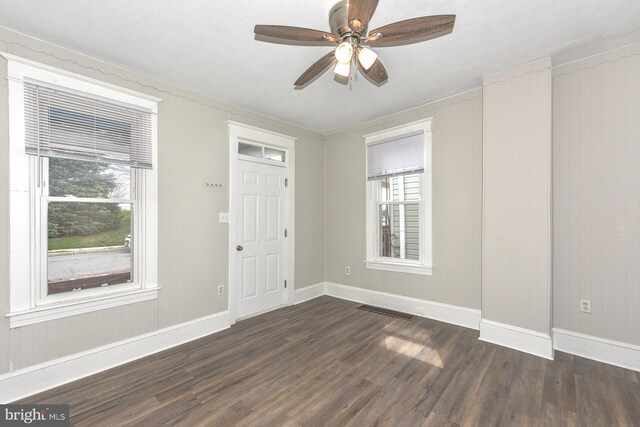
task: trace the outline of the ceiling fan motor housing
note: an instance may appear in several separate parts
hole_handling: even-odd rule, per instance
[[[329,22],[332,33],[340,36],[341,41],[350,41],[351,43],[358,44],[360,37],[366,35],[366,26],[362,27],[359,34],[353,31],[348,22],[348,0],[342,0],[331,8],[329,16]],[[345,39],[350,38],[349,40]]]

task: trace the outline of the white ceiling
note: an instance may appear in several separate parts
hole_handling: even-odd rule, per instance
[[[349,86],[336,83],[329,71],[304,90],[293,90],[293,81],[313,63],[329,51],[331,47],[307,47],[265,43],[254,40],[253,29],[254,24],[278,24],[328,30],[328,12],[337,0],[302,1],[298,0],[192,0],[188,1],[168,0],[0,0],[0,25],[206,95],[216,100],[246,108],[321,133],[328,133],[479,86],[481,76],[580,46],[602,46],[605,40],[640,34],[640,0],[380,0],[370,28],[417,16],[456,13],[456,25],[451,35],[414,45],[376,49],[389,74],[389,83],[377,88],[361,76]]]

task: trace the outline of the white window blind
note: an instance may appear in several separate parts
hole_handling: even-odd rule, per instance
[[[367,172],[368,180],[374,180],[386,177],[399,176],[424,172],[424,132],[418,131],[395,138],[385,140],[373,143],[367,145],[367,156],[368,168]]]
[[[35,81],[25,80],[24,89],[26,133],[25,138],[26,153],[30,155],[122,164],[137,168],[152,169],[152,112],[142,108],[74,91]]]

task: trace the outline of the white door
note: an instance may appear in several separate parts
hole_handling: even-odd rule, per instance
[[[284,272],[285,262],[284,248],[286,208],[285,179],[286,171],[284,167],[241,160],[237,162],[237,183],[236,202],[238,216],[235,222],[237,239],[236,254],[236,301],[238,318],[250,316],[285,304]]]

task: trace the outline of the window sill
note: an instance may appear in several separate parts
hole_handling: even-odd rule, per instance
[[[395,262],[390,262],[374,260],[368,260],[370,261],[365,261],[367,269],[382,270],[387,271],[404,273],[420,275],[432,275],[433,269],[431,266],[426,266],[415,264],[411,264]]]
[[[10,324],[10,328],[16,328],[37,323],[91,312],[139,302],[157,299],[159,287],[151,287],[153,288],[140,289],[88,299],[72,301],[41,306],[32,309],[14,312],[7,314]]]

